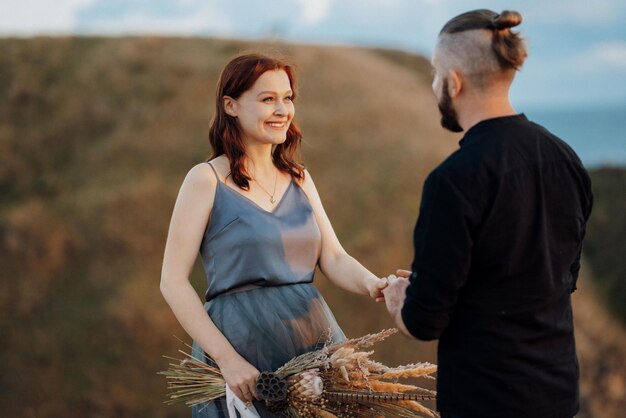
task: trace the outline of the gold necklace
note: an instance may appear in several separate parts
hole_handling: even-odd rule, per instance
[[[275,197],[277,181],[277,177],[278,171],[277,169],[275,173],[275,178],[273,190],[273,193],[270,194],[261,184],[256,178],[252,178],[259,186],[270,198],[270,202],[273,204],[276,202]]]

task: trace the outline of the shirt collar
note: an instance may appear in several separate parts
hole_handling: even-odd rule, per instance
[[[459,142],[460,146],[466,145],[472,138],[477,136],[481,133],[487,130],[501,128],[512,122],[524,121],[528,120],[524,113],[520,113],[515,115],[505,116],[487,119],[479,122],[470,128]]]

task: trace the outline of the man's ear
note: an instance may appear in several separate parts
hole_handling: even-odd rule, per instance
[[[225,111],[229,116],[236,117],[238,116],[238,103],[234,99],[229,96],[223,96],[223,104]]]
[[[448,81],[449,79],[448,88],[448,92],[451,98],[456,98],[460,94],[463,89],[463,80],[461,74],[457,71],[451,68],[448,72]]]

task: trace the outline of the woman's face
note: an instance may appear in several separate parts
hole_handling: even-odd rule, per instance
[[[244,142],[249,145],[257,143],[268,144],[279,144],[285,142],[287,131],[294,116],[295,110],[292,99],[293,94],[287,73],[282,70],[269,70],[260,76],[250,89],[246,91],[236,100],[225,98],[226,111],[232,116],[236,116],[242,130]]]

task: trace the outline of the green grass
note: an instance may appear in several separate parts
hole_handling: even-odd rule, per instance
[[[594,196],[594,206],[588,226],[584,250],[586,256],[590,262],[596,284],[599,290],[606,300],[611,311],[626,326],[626,284],[626,260],[623,255],[626,248],[626,168],[607,168],[593,170],[591,173]]]

